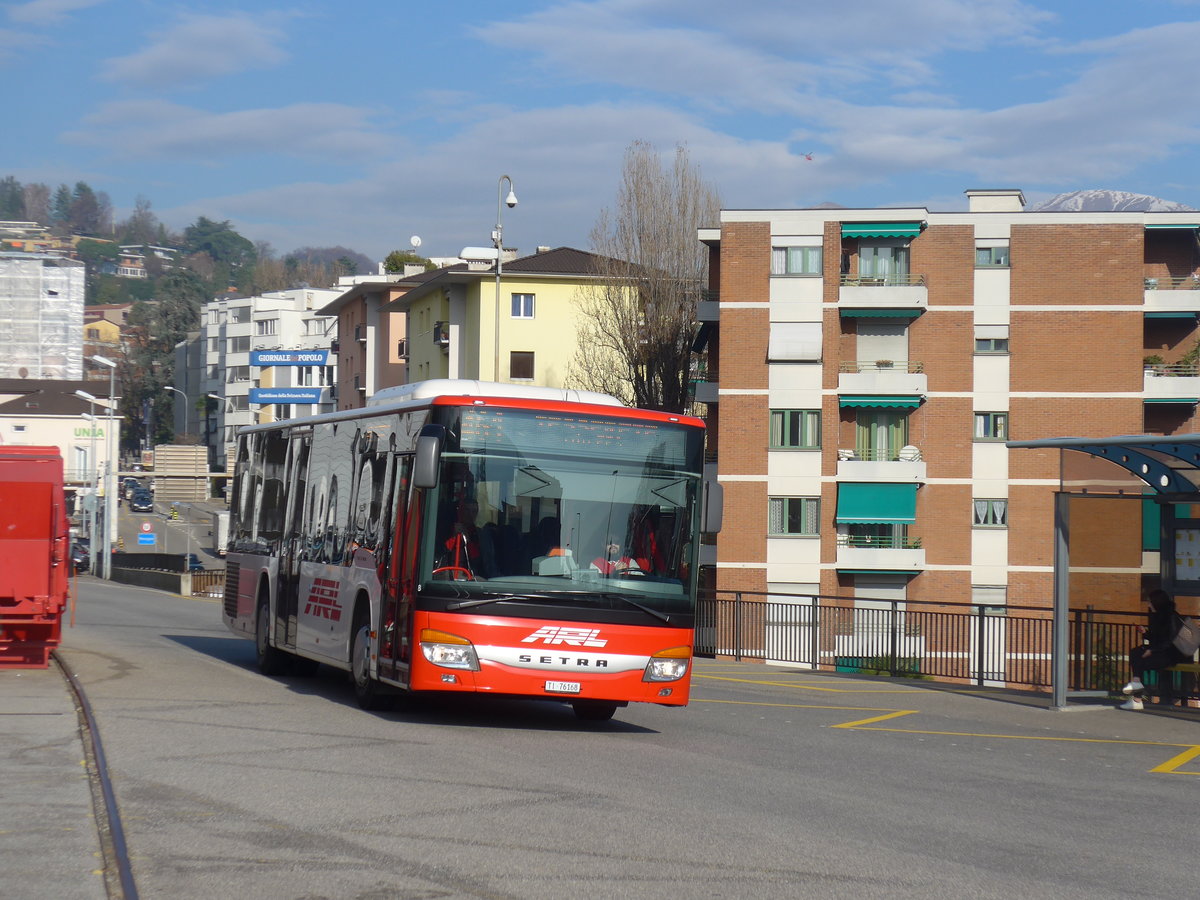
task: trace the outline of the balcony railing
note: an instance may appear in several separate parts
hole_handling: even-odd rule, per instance
[[[912,537],[897,535],[878,536],[872,535],[861,535],[839,534],[836,541],[837,546],[870,549],[886,549],[907,550],[922,549],[922,539],[918,537]]]
[[[925,274],[897,274],[875,275],[841,274],[840,279],[840,286],[891,287],[926,286]]]
[[[909,444],[898,450],[894,450],[890,448],[845,448],[837,450],[838,460],[845,461],[894,462],[922,462],[922,456],[919,449]]]
[[[917,361],[880,359],[872,361],[845,361],[840,364],[840,372],[849,374],[880,371],[885,372],[894,372],[908,374],[924,374],[923,362]]]
[[[1146,375],[1154,377],[1193,377],[1200,376],[1200,364],[1192,363],[1188,364],[1182,363],[1174,364],[1146,364],[1144,368]]]
[[[1176,277],[1148,277],[1144,279],[1144,290],[1177,290],[1200,291],[1200,273],[1186,276]]]

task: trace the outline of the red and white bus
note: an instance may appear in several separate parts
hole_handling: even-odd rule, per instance
[[[606,394],[441,379],[381,390],[367,407],[243,428],[238,434],[223,618],[233,632],[256,639],[259,668],[267,674],[315,668],[317,662],[350,671],[360,705],[374,709],[402,692],[469,692],[566,700],[583,719],[604,720],[632,700],[680,707],[688,703],[700,533],[719,529],[720,488],[703,482],[703,422],[694,417],[627,408]]]

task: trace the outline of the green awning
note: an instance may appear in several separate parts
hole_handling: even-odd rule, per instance
[[[1175,397],[1173,398],[1144,398],[1144,404],[1186,404],[1195,405],[1200,403],[1200,398]]]
[[[1145,318],[1160,319],[1173,319],[1177,318],[1186,319],[1194,319],[1198,316],[1196,311],[1154,311],[1144,313]]]
[[[857,408],[867,407],[890,408],[916,408],[920,406],[921,396],[890,396],[886,395],[872,396],[859,396],[847,395],[839,397],[839,406]]]
[[[839,308],[839,315],[843,317],[856,318],[916,318],[926,311],[922,308],[872,308],[868,309],[858,308]]]
[[[920,570],[902,569],[863,569],[843,568],[839,566],[836,570],[843,574],[882,575],[916,575],[920,574]]]
[[[843,223],[842,228],[842,238],[848,238],[897,237],[906,238],[916,237],[921,233],[923,222],[898,222],[896,223]]]
[[[1193,230],[1200,229],[1200,225],[1196,224],[1182,224],[1167,223],[1163,224],[1146,224],[1145,229],[1191,229]]]
[[[912,483],[838,483],[836,523],[875,524],[910,524],[915,523],[917,485]]]

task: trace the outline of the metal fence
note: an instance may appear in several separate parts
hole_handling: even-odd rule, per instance
[[[794,664],[821,670],[915,677],[978,685],[1049,689],[1051,681],[1052,622],[1050,609],[963,603],[920,603],[813,595],[800,596],[743,592],[710,592],[701,595],[697,608],[695,652],[699,655]],[[1144,614],[1072,609],[1069,620],[1069,691],[1113,691],[1128,679],[1127,650],[1140,643]]]

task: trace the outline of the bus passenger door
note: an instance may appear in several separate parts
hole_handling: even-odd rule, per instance
[[[297,620],[300,586],[300,568],[303,557],[304,527],[303,520],[312,432],[305,430],[293,434],[291,441],[289,482],[292,488],[289,493],[284,530],[280,546],[280,558],[276,606],[277,632],[286,647],[294,649],[297,645]]]
[[[378,660],[381,677],[407,684],[410,660],[413,572],[415,568],[415,553],[419,503],[408,504],[413,460],[412,454],[396,454],[391,469],[391,480],[386,495],[389,499],[387,506],[388,515],[384,532],[388,537],[383,551],[381,613]]]

